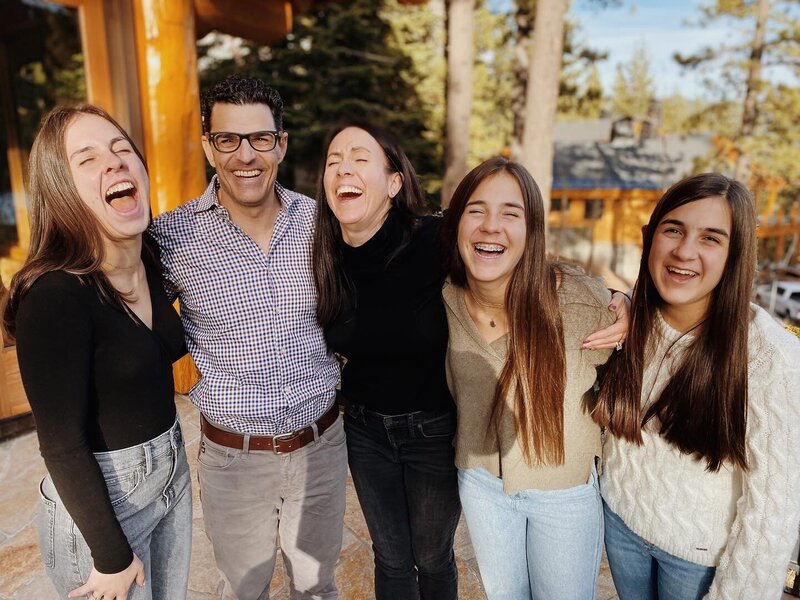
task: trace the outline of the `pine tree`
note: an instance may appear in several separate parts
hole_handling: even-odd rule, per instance
[[[760,175],[782,178],[788,184],[783,193],[785,200],[793,199],[800,191],[800,155],[800,87],[795,83],[777,83],[769,78],[769,69],[779,67],[793,73],[796,81],[800,74],[800,20],[796,0],[718,0],[701,8],[700,25],[707,25],[721,20],[736,22],[751,32],[741,40],[734,40],[717,47],[708,47],[693,55],[676,54],[674,59],[686,68],[703,74],[707,92],[716,99],[692,119],[699,122],[716,122],[717,133],[728,136],[751,164],[756,165]]]
[[[642,116],[647,115],[655,99],[655,88],[652,76],[650,72],[650,61],[647,51],[645,42],[641,41],[636,46],[630,61],[622,65],[617,65],[613,87],[612,106],[613,112],[619,115]]]
[[[371,0],[355,0],[345,3],[327,3],[295,18],[292,31],[286,39],[271,47],[259,47],[253,44],[245,44],[246,51],[233,58],[214,60],[208,48],[201,48],[205,67],[201,73],[201,83],[203,87],[231,72],[244,73],[262,78],[279,91],[285,104],[285,126],[290,134],[289,150],[282,169],[281,180],[305,193],[313,193],[325,149],[323,143],[326,132],[340,119],[350,117],[364,118],[389,129],[397,135],[424,183],[430,191],[440,176],[437,146],[426,126],[427,115],[414,85],[420,80],[408,56],[399,49],[392,30]]]

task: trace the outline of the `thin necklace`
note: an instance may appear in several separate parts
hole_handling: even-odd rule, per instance
[[[500,303],[496,304],[483,301],[477,298],[473,292],[467,287],[467,291],[470,297],[476,304],[485,309],[504,309],[504,304]],[[489,323],[490,327],[494,328],[496,327],[496,323],[490,315],[489,319]]]
[[[108,266],[116,270],[122,271],[135,269],[139,267],[143,264],[141,260],[131,265],[123,266],[114,264],[110,262],[106,261],[102,262],[104,266]]]

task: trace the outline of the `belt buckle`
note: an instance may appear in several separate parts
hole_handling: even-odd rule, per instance
[[[289,433],[276,435],[272,437],[273,445],[273,452],[277,455],[285,454],[289,452],[283,452],[277,449],[277,443],[282,440],[288,440],[296,436],[297,431]]]

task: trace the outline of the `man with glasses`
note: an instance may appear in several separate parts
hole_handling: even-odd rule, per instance
[[[282,130],[282,102],[277,92],[258,79],[232,75],[211,88],[202,98],[203,148],[216,173],[203,195],[156,219],[150,231],[159,243],[166,285],[179,298],[188,348],[202,376],[189,395],[201,412],[202,435],[198,464],[205,529],[213,545],[217,563],[239,600],[267,598],[279,544],[293,588],[292,597],[329,599],[338,597],[333,575],[341,544],[345,502],[346,452],[342,423],[334,398],[340,372],[315,318],[315,294],[310,261],[315,208],[314,200],[286,189],[276,182],[278,166],[287,152],[288,134]]]

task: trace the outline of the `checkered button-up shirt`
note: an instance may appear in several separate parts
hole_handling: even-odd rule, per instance
[[[340,371],[334,358],[327,350],[324,335],[315,318],[315,292],[311,270],[311,246],[315,207],[314,200],[276,185],[276,192],[282,205],[274,227],[270,248],[266,253],[230,219],[228,212],[217,200],[217,177],[213,178],[203,195],[155,219],[150,230],[160,246],[165,277],[177,291],[189,350],[202,376],[189,393],[194,404],[213,421],[243,433],[269,435],[287,433],[312,423],[332,404]]]

